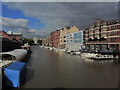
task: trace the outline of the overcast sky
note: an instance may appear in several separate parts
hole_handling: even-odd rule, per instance
[[[71,26],[75,25],[81,30],[83,30],[93,24],[93,23],[96,19],[111,20],[118,19],[118,3],[116,2],[108,2],[104,3],[100,2],[84,2],[86,3],[80,2],[62,2],[64,3],[59,2],[55,3],[51,2],[52,3],[42,2],[25,2],[23,3],[19,2],[15,3],[15,2],[13,3],[3,3],[3,15],[2,19],[3,27],[4,30],[10,30],[18,32],[22,32],[24,36],[31,38],[35,37],[35,36],[39,38],[43,38],[49,35],[51,31],[55,31],[56,29],[61,28],[65,26]]]

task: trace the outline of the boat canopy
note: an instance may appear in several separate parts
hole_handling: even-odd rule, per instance
[[[27,54],[27,50],[23,49],[15,49],[15,50],[7,52],[4,52],[0,53],[0,55],[8,54],[16,57],[14,58],[17,59],[18,59],[23,56]]]

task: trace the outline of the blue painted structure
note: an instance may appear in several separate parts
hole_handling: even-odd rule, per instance
[[[6,81],[6,85],[8,86],[19,87],[24,83],[26,72],[26,64],[22,62],[17,61],[13,63],[9,66],[5,68],[5,74],[7,78]],[[9,83],[7,82],[11,82],[12,83]],[[8,80],[9,80],[10,81],[8,81]],[[11,84],[12,84],[12,85],[11,86]]]
[[[80,32],[74,32],[74,36],[73,34],[74,38],[74,42],[78,42],[83,43],[83,31],[78,31]]]

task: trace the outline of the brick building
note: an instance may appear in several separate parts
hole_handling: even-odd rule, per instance
[[[99,20],[96,20],[94,24],[85,30],[84,31],[84,43],[86,50],[93,52],[96,52],[109,50],[113,49],[111,50],[115,49],[120,50],[119,46],[120,44],[120,33],[119,35],[120,30],[119,25],[120,25],[120,21],[118,20],[107,21],[98,19]]]
[[[108,40],[109,48],[113,50],[120,50],[120,20],[111,20],[113,21],[109,21],[108,24]]]
[[[60,40],[60,30],[55,30],[57,31],[51,32],[51,41],[50,39],[51,43],[50,42],[51,46],[52,47],[59,48]]]

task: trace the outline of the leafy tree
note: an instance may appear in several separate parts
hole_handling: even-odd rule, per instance
[[[42,45],[42,40],[39,39],[37,42],[38,43],[41,45]]]

